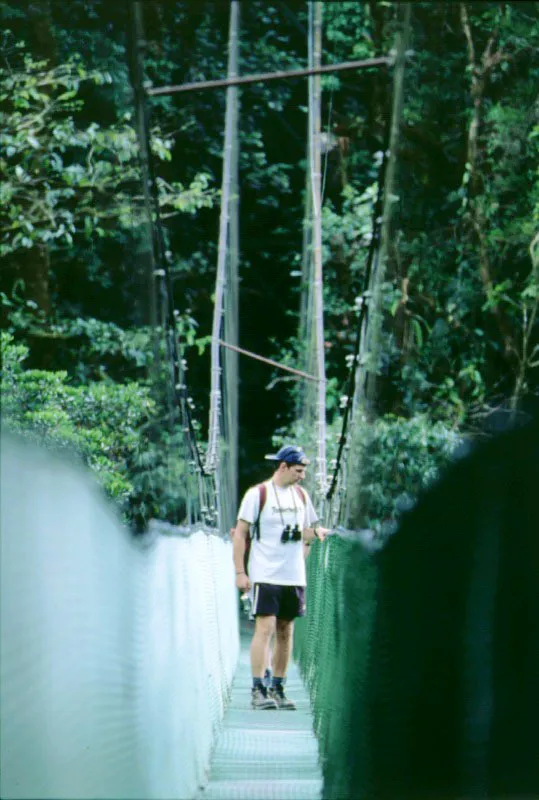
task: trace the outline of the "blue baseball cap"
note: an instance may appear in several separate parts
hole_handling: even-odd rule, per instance
[[[277,453],[273,455],[266,455],[264,459],[279,462],[284,462],[288,464],[298,464],[306,467],[310,462],[307,458],[304,452],[299,446],[287,445],[282,447],[281,447]]]

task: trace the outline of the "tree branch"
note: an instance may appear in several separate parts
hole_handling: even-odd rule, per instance
[[[461,19],[463,29],[466,37],[468,48],[468,54],[469,62],[475,69],[475,52],[472,34],[466,5],[463,1],[460,5]]]

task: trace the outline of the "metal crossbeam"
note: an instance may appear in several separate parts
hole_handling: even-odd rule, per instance
[[[239,86],[248,84],[293,78],[305,77],[310,75],[314,75],[391,65],[394,62],[392,58],[384,56],[369,59],[345,62],[317,67],[284,71],[261,73],[233,78],[218,79],[206,81],[194,82],[176,85],[149,88],[145,91],[149,97],[166,95],[234,86]]]
[[[275,361],[238,347],[219,339],[219,344],[224,347],[246,356],[260,361],[274,367],[294,374],[312,381],[318,382],[320,379],[303,371],[281,364]]]

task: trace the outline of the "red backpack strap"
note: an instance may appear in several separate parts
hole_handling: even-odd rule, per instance
[[[261,514],[266,502],[267,494],[267,488],[266,483],[262,483],[258,485],[259,493],[259,518]]]
[[[251,527],[254,536],[258,539],[260,538],[259,523],[261,513],[266,501],[267,489],[265,482],[257,486],[259,493],[259,509],[257,518]],[[244,557],[244,566],[245,572],[248,576],[248,567],[251,544],[251,536],[249,531],[246,537],[246,543]]]
[[[307,502],[306,494],[304,490],[299,485],[295,484],[294,487],[296,490],[304,505],[306,506]]]
[[[266,502],[267,494],[267,487],[265,483],[260,483],[262,484],[258,484],[259,498],[259,506],[258,515],[253,527],[255,538],[259,540],[260,538],[260,518],[261,514]]]

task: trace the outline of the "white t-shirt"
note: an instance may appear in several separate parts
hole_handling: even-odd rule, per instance
[[[307,492],[301,488],[306,504],[295,486],[280,488],[270,480],[266,482],[266,500],[260,516],[260,538],[257,539],[251,530],[251,547],[248,567],[250,580],[254,583],[266,583],[279,585],[306,586],[305,563],[302,540],[296,542],[290,539],[285,543],[281,543],[281,536],[286,525],[290,525],[292,530],[297,523],[301,531],[319,520]],[[259,512],[260,491],[257,485],[247,491],[241,503],[237,517],[251,525],[257,520]]]

